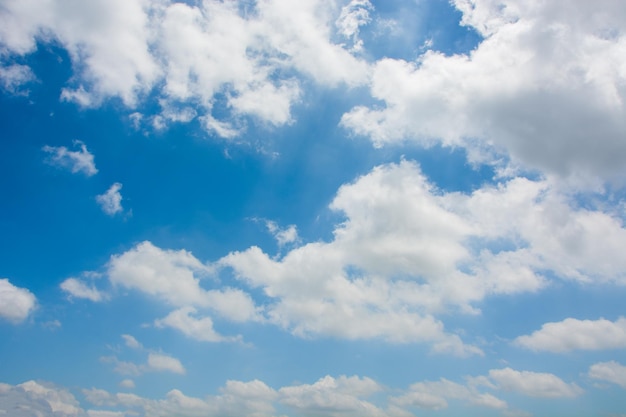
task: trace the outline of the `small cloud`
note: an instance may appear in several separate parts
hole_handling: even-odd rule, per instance
[[[35,80],[37,80],[31,69],[25,65],[14,64],[9,66],[0,66],[0,85],[2,89],[13,94],[22,95],[28,95],[28,92],[21,89],[23,85]]]
[[[91,286],[80,280],[75,278],[68,278],[60,284],[60,288],[64,291],[69,294],[70,297],[76,298],[87,299],[94,302],[98,302],[103,301],[106,297],[97,289],[93,285]]]
[[[142,349],[143,347],[141,343],[131,335],[125,334],[121,336],[125,341],[126,346],[132,349]]]
[[[283,246],[286,244],[295,242],[299,239],[297,229],[295,225],[290,225],[285,228],[281,228],[276,224],[278,223],[268,220],[265,223],[268,230],[275,238],[279,246]]]
[[[56,330],[62,327],[62,323],[58,320],[54,320],[42,323],[42,326],[52,331]]]
[[[28,289],[15,287],[8,279],[4,278],[0,280],[0,319],[4,319],[17,324],[25,320],[32,312],[36,306],[36,298]]]
[[[598,380],[610,382],[619,386],[622,388],[626,389],[626,366],[620,364],[614,361],[610,361],[608,362],[603,362],[592,365],[589,370],[589,377]]]
[[[120,387],[127,389],[133,389],[135,388],[135,384],[133,380],[131,379],[123,379],[119,384]]]
[[[123,211],[121,203],[122,197],[120,191],[122,187],[122,183],[114,183],[105,193],[97,196],[96,200],[101,207],[103,211],[107,214],[111,216]]]
[[[178,359],[164,354],[156,353],[150,353],[148,357],[147,370],[154,371],[166,371],[175,373],[180,374],[185,374],[186,370]]]
[[[68,169],[73,173],[82,173],[89,177],[95,175],[98,171],[95,165],[94,159],[94,155],[90,153],[83,142],[77,140],[73,142],[75,148],[77,147],[80,149],[76,151],[70,151],[66,146],[56,147],[46,145],[41,149],[45,152],[50,154],[46,161],[49,164],[56,167]]]

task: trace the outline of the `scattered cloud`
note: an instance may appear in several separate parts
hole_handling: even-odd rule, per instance
[[[123,334],[122,337],[124,340],[126,346],[132,349],[136,349],[139,350],[144,349],[142,345],[136,338],[131,335],[125,334]]]
[[[620,364],[614,361],[605,362],[597,363],[591,366],[588,374],[590,378],[609,382],[618,385],[622,388],[626,389],[626,366]]]
[[[284,387],[279,390],[280,402],[305,415],[323,410],[325,415],[330,416],[371,416],[383,417],[387,414],[373,404],[362,399],[382,390],[381,386],[369,378],[351,377],[341,376],[337,378],[326,376],[313,384],[306,384]]]
[[[68,278],[61,283],[60,287],[64,292],[68,293],[69,297],[74,298],[87,299],[93,302],[99,302],[105,300],[106,296],[96,288],[92,285],[90,286],[84,282],[76,278]]]
[[[468,148],[471,160],[494,163],[503,157],[525,166],[563,177],[586,175],[611,178],[624,173],[623,161],[626,156],[626,145],[622,139],[626,124],[626,108],[623,104],[626,94],[624,19],[626,14],[620,1],[606,1],[601,8],[584,0],[547,2],[537,0],[527,1],[455,0],[454,4],[462,13],[462,24],[480,33],[484,38],[470,53],[449,55],[431,50],[426,51],[413,62],[397,59],[385,58],[373,63],[370,91],[373,98],[382,102],[382,106],[356,106],[342,117],[341,124],[355,134],[367,136],[376,146],[412,140],[424,146],[440,143],[446,146]]]
[[[241,340],[241,336],[231,337],[226,337],[219,334],[213,329],[213,320],[209,317],[203,317],[197,318],[192,315],[196,313],[196,309],[192,307],[184,307],[170,313],[164,318],[155,321],[155,326],[161,328],[166,327],[170,327],[180,331],[189,338],[201,341],[212,342],[237,341]]]
[[[123,208],[121,204],[122,198],[120,191],[122,187],[122,183],[114,183],[105,193],[100,195],[96,196],[96,202],[100,205],[102,209],[107,215],[112,216],[123,211]]]
[[[540,373],[525,371],[517,371],[509,368],[489,370],[489,376],[500,390],[516,392],[530,397],[543,398],[569,398],[581,395],[583,391],[580,387],[573,383],[568,384],[553,374],[547,373]]]
[[[154,352],[149,352],[146,362],[142,364],[127,361],[123,361],[114,356],[105,356],[100,358],[100,361],[104,363],[109,363],[114,365],[114,371],[122,375],[138,376],[148,372],[169,372],[177,374],[184,374],[187,372],[179,359],[162,353]]]
[[[45,161],[50,164],[57,167],[67,169],[74,173],[81,173],[89,177],[95,175],[98,171],[95,165],[94,159],[94,155],[89,152],[86,146],[83,142],[76,140],[74,143],[74,147],[80,148],[76,151],[70,151],[66,146],[54,147],[46,145],[41,149],[50,155]]]
[[[614,322],[605,319],[593,320],[581,320],[569,318],[559,322],[546,323],[538,330],[529,335],[519,336],[514,340],[514,344],[535,351],[566,352],[573,350],[590,350],[617,349],[626,347],[626,318],[620,317]]]
[[[16,324],[22,322],[35,310],[37,303],[36,297],[27,289],[14,286],[8,279],[2,278],[0,281],[0,318]]]
[[[150,353],[148,356],[147,366],[147,370],[152,371],[166,371],[179,374],[185,374],[185,369],[179,360],[173,357],[164,354],[154,353]]]
[[[429,381],[416,383],[410,386],[407,392],[400,396],[391,398],[391,401],[396,405],[404,407],[409,406],[423,409],[438,410],[444,409],[448,407],[448,400],[459,400],[471,405],[503,410],[509,407],[506,402],[488,393],[480,392],[472,385],[465,385],[453,382],[443,378],[438,381]]]
[[[27,65],[13,64],[6,66],[0,65],[0,85],[4,91],[6,91],[10,93],[19,95],[28,93],[23,88],[24,85],[37,79],[31,69]]]
[[[266,220],[265,224],[269,232],[273,235],[277,242],[280,247],[284,246],[284,245],[296,242],[299,239],[296,225],[290,225],[286,228],[281,228],[275,221]]]

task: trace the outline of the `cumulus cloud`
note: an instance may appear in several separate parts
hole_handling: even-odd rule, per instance
[[[84,282],[76,278],[69,278],[60,283],[60,288],[67,293],[71,297],[76,298],[87,299],[94,302],[98,302],[102,301],[106,298],[105,295],[92,285],[90,286]]]
[[[0,383],[0,414],[5,414],[12,417],[29,417],[33,416],[50,417],[74,417],[83,415],[79,403],[76,399],[68,390],[54,386],[53,384],[33,381],[28,381],[15,386]]]
[[[8,279],[2,278],[0,281],[0,318],[7,320],[14,323],[19,323],[23,321],[33,312],[36,307],[36,297],[27,289],[14,286]]]
[[[591,366],[588,373],[589,377],[595,379],[609,382],[616,384],[625,389],[626,389],[626,366],[620,364],[614,361],[605,362],[597,363]]]
[[[515,344],[534,351],[566,352],[573,350],[590,350],[617,349],[626,347],[626,320],[623,316],[612,322],[606,319],[592,320],[581,320],[569,318],[559,322],[546,323],[538,330],[529,335],[518,336],[514,341]]]
[[[107,215],[112,216],[123,211],[123,208],[121,204],[122,198],[120,191],[122,187],[122,183],[114,183],[106,192],[100,195],[96,196],[96,202],[100,205],[102,209]]]
[[[530,397],[547,398],[569,398],[581,395],[583,391],[580,387],[573,383],[568,384],[554,374],[512,370],[511,368],[489,370],[489,376],[495,383],[498,388],[507,391],[516,392]]]
[[[170,327],[178,330],[188,337],[196,340],[210,342],[234,341],[241,340],[241,337],[226,337],[219,334],[213,329],[213,320],[209,317],[203,317],[197,318],[192,315],[196,313],[196,309],[192,307],[184,307],[170,313],[164,318],[155,321],[155,327]]]
[[[98,106],[107,98],[118,97],[131,109],[153,92],[160,101],[163,110],[154,120],[156,128],[164,128],[171,122],[187,122],[198,116],[205,118],[207,129],[220,136],[231,137],[237,133],[228,120],[216,120],[212,115],[214,103],[223,99],[230,117],[251,116],[271,125],[282,125],[291,122],[291,106],[301,98],[301,75],[327,86],[363,84],[367,80],[368,64],[352,55],[352,50],[359,46],[358,27],[368,21],[369,1],[354,1],[341,12],[332,2],[317,0],[293,2],[278,0],[249,3],[243,8],[236,3],[211,0],[195,3],[136,0],[95,1],[76,7],[65,0],[55,0],[40,4],[33,0],[7,3],[0,16],[0,48],[14,54],[23,55],[33,52],[39,42],[57,42],[68,51],[76,72],[70,83],[62,92],[62,98],[87,107]],[[28,74],[29,69],[15,67],[3,78],[16,81]],[[336,20],[338,33],[353,40],[354,47],[333,43]],[[183,112],[171,112],[172,105],[182,104]]]
[[[154,353],[150,353],[148,356],[147,366],[147,370],[152,371],[166,371],[179,374],[183,374],[186,372],[184,367],[178,359],[164,354]]]
[[[379,391],[383,388],[370,378],[360,378],[356,376],[351,377],[341,376],[337,378],[327,376],[312,384],[306,384],[284,387],[279,390],[280,402],[306,415],[324,409],[324,414],[330,416],[387,416],[385,412],[373,404],[362,399]]]
[[[234,288],[224,288],[217,290],[205,290],[200,283],[201,279],[211,277],[213,273],[213,268],[204,264],[186,250],[163,250],[146,241],[121,254],[112,256],[107,266],[107,274],[112,284],[129,289],[134,289],[146,294],[157,298],[175,307],[185,307],[194,306],[208,308],[220,315],[233,321],[242,322],[259,319],[258,310],[250,296],[241,290]],[[185,309],[186,313],[178,313],[187,316],[191,311]]]
[[[438,381],[429,381],[416,383],[410,386],[408,392],[400,396],[390,398],[393,403],[403,407],[410,406],[424,409],[437,410],[448,408],[448,400],[459,400],[471,405],[480,406],[496,409],[507,409],[508,406],[506,402],[488,393],[481,393],[473,386],[456,383],[443,378]]]
[[[385,104],[381,107],[357,106],[343,116],[341,124],[354,133],[369,137],[376,146],[402,141],[415,141],[426,146],[437,144],[468,147],[472,160],[494,162],[494,154],[509,156],[515,163],[563,176],[586,174],[609,178],[624,171],[623,161],[626,156],[626,143],[622,140],[626,125],[626,73],[624,69],[626,61],[626,8],[620,0],[603,1],[602,6],[582,0],[574,2],[562,0],[552,2],[512,0],[496,2],[489,0],[455,0],[454,4],[463,14],[462,23],[478,31],[484,38],[476,48],[467,54],[447,55],[430,49],[412,62],[396,59],[382,59],[374,64],[370,87],[371,95]]]
[[[269,320],[301,336],[321,335],[352,339],[382,338],[394,342],[430,342],[435,351],[450,351],[459,354],[478,353],[477,349],[463,345],[457,336],[448,334],[435,316],[451,309],[473,314],[480,313],[475,305],[491,294],[510,294],[538,291],[546,285],[545,271],[552,271],[557,278],[585,282],[626,284],[626,262],[621,254],[626,241],[626,230],[610,212],[576,207],[571,197],[549,181],[516,178],[480,188],[469,194],[437,190],[424,176],[415,162],[403,161],[398,164],[383,165],[339,189],[329,208],[345,216],[345,220],[334,228],[332,241],[308,243],[294,248],[279,258],[273,258],[257,247],[231,253],[218,261],[217,265],[231,268],[242,282],[261,289],[275,301],[266,308]]]
[[[74,141],[74,147],[78,147],[80,150],[72,151],[64,146],[59,147],[45,146],[41,149],[50,155],[45,161],[50,164],[57,167],[67,169],[74,173],[81,173],[89,177],[95,175],[98,171],[95,165],[94,159],[94,155],[89,152],[85,144],[80,141]]]

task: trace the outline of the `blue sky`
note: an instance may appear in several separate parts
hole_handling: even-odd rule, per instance
[[[626,6],[621,1],[457,0],[239,0],[234,1],[98,0],[84,3],[67,0],[1,0],[0,11],[0,415],[58,417],[222,417],[599,416],[626,416],[626,227]]]

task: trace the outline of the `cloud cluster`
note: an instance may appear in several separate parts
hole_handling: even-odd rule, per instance
[[[525,348],[535,351],[565,352],[573,350],[590,350],[617,349],[626,347],[626,320],[623,316],[613,322],[605,319],[593,320],[581,320],[570,318],[560,322],[546,323],[538,330],[529,335],[520,336],[515,339],[514,343]]]
[[[36,307],[37,302],[36,298],[28,289],[17,287],[11,283],[8,279],[2,278],[0,281],[0,318],[15,323],[19,323],[23,321],[33,312]]]
[[[383,338],[393,342],[424,341],[432,344],[435,351],[451,351],[459,354],[478,353],[478,349],[462,345],[457,336],[445,333],[442,324],[432,316],[453,308],[466,313],[478,313],[477,304],[490,294],[512,294],[538,290],[548,284],[543,272],[551,271],[557,278],[585,282],[624,284],[626,265],[620,253],[626,241],[626,232],[619,219],[606,212],[573,207],[568,195],[562,193],[548,181],[516,178],[494,186],[486,186],[468,194],[442,192],[429,183],[415,163],[405,162],[380,166],[350,184],[341,187],[329,208],[345,215],[345,221],[335,227],[333,241],[308,243],[294,248],[277,260],[256,247],[229,254],[217,262],[218,266],[231,268],[240,280],[251,287],[263,289],[265,294],[276,301],[265,309],[270,320],[301,336],[323,335],[351,339]]]
[[[367,78],[368,65],[353,56],[351,50],[359,47],[358,28],[368,21],[369,2],[354,1],[342,13],[333,2],[323,0],[243,2],[224,2],[213,0],[191,3],[164,0],[156,2],[141,0],[92,1],[78,7],[70,0],[55,0],[42,4],[33,0],[6,2],[0,17],[0,48],[7,54],[25,55],[34,51],[38,42],[58,42],[68,51],[77,72],[72,85],[63,90],[62,98],[76,102],[83,106],[97,106],[107,98],[118,97],[129,107],[134,107],[152,91],[156,91],[162,110],[152,121],[161,128],[172,122],[199,119],[207,130],[225,138],[237,135],[242,124],[232,120],[218,120],[212,112],[215,102],[222,99],[232,117],[251,116],[271,125],[282,125],[291,121],[291,106],[301,97],[301,83],[296,74],[328,86],[362,84]],[[337,33],[352,39],[353,48],[332,41]],[[16,67],[3,79],[10,80],[24,79],[27,72],[20,70],[21,77],[8,76],[18,72]]]
[[[435,143],[467,147],[473,161],[492,161],[500,155],[511,158],[513,163],[564,176],[592,175],[607,179],[624,173],[623,161],[626,156],[626,142],[622,139],[626,126],[626,23],[626,8],[620,0],[608,0],[593,4],[583,0],[571,1],[509,0],[498,2],[487,0],[455,0],[454,4],[463,14],[462,23],[479,32],[484,38],[471,53],[450,56],[434,50],[427,51],[414,62],[395,59],[382,59],[374,64],[370,88],[372,96],[385,104],[381,107],[357,106],[342,117],[342,125],[356,134],[368,136],[377,146],[395,142],[414,141],[427,146]]]
[[[553,374],[517,371],[508,368],[489,371],[489,376],[468,377],[464,384],[446,380],[417,382],[402,392],[392,391],[369,377],[349,376],[342,375],[337,377],[328,375],[311,384],[302,383],[284,386],[276,390],[258,379],[246,382],[230,380],[219,390],[219,394],[200,398],[188,396],[176,389],[169,391],[164,398],[155,400],[128,393],[112,393],[96,388],[83,390],[83,396],[94,409],[84,410],[72,394],[64,389],[32,381],[15,386],[0,383],[0,410],[20,409],[25,410],[37,409],[42,417],[53,416],[57,417],[107,415],[134,415],[146,417],[189,416],[239,416],[268,417],[276,415],[278,409],[289,410],[289,415],[323,415],[331,417],[413,417],[413,409],[437,410],[447,408],[449,401],[460,401],[468,405],[502,411],[506,413],[515,412],[507,403],[486,390],[503,392],[512,391],[527,397],[566,398],[580,395],[582,391],[576,384],[564,382]],[[387,392],[387,400],[382,402],[374,399]],[[598,369],[606,364],[598,364]]]

